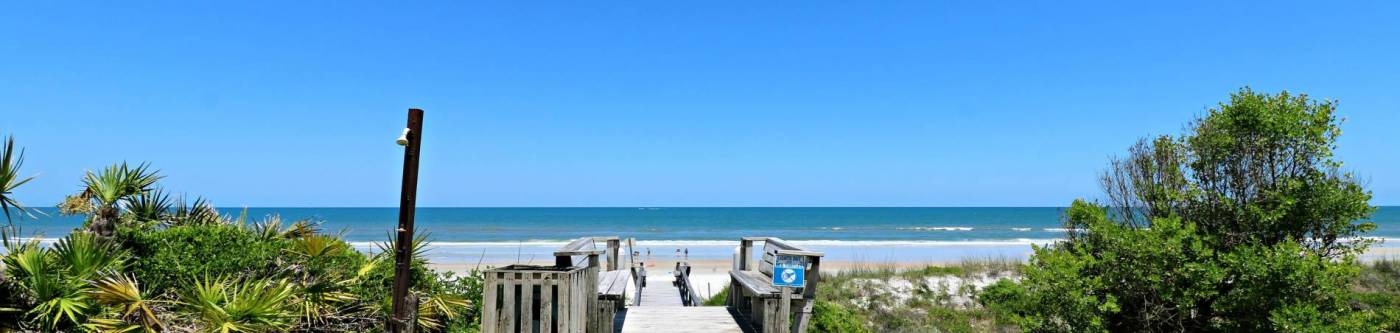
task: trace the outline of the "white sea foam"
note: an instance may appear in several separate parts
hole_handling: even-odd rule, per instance
[[[1061,239],[1039,239],[1019,238],[1000,240],[964,240],[954,241],[912,240],[788,240],[784,242],[796,245],[805,246],[834,247],[938,247],[961,246],[1008,246],[1052,243]],[[535,241],[513,242],[508,241],[494,242],[459,242],[437,241],[429,244],[433,247],[468,248],[502,248],[535,247],[551,248],[565,245],[567,241]],[[639,240],[635,243],[640,247],[732,247],[738,245],[739,239],[732,240]],[[350,242],[353,246],[362,247],[371,247],[378,242]],[[755,242],[757,247],[763,242]]]
[[[1030,231],[1033,229],[1031,228],[1011,228],[1012,230],[1017,231]]]
[[[898,230],[928,231],[970,231],[975,229],[971,227],[950,227],[940,226],[938,227],[905,227],[895,228]]]

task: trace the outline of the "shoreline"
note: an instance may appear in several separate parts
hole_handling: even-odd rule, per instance
[[[732,266],[731,260],[722,260],[706,259],[704,260],[689,260],[691,282],[700,298],[708,299],[720,291],[730,283],[729,272]],[[845,271],[887,269],[897,270],[920,269],[931,266],[943,266],[955,264],[957,262],[883,262],[875,263],[844,261],[822,261],[820,270],[824,273],[837,273]],[[647,264],[647,277],[650,284],[660,281],[671,281],[676,260],[657,260]],[[464,274],[474,269],[485,269],[515,264],[511,262],[477,263],[435,263],[429,265],[434,269]],[[538,260],[532,263],[521,263],[537,265],[551,265],[553,261],[545,262]],[[633,289],[629,284],[627,294],[631,295]]]
[[[832,274],[850,271],[890,270],[898,271],[924,269],[928,267],[951,266],[968,261],[991,260],[1012,260],[1024,262],[1028,257],[965,257],[943,260],[908,258],[901,260],[834,260],[824,259],[821,263],[821,273]],[[731,258],[691,258],[686,260],[691,266],[691,283],[702,298],[708,299],[731,282],[728,274],[733,264]],[[478,256],[475,261],[467,262],[436,261],[430,259],[430,268],[462,274],[477,269],[483,270],[512,264],[553,265],[553,256],[537,256],[530,260],[488,259]],[[681,258],[669,256],[654,256],[648,261],[644,256],[642,261],[647,262],[647,274],[649,281],[671,281],[675,263]],[[1363,263],[1386,259],[1400,260],[1400,247],[1389,247],[1375,246],[1357,259]],[[1025,251],[1030,253],[1030,247],[1026,246]],[[625,263],[619,267],[628,267]],[[628,295],[632,293],[630,285]],[[820,251],[826,249],[814,249]]]

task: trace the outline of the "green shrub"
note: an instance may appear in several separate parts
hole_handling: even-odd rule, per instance
[[[118,237],[137,259],[129,269],[150,291],[157,295],[171,291],[178,286],[200,279],[216,278],[221,276],[240,277],[265,277],[278,268],[276,260],[289,241],[281,239],[262,239],[244,228],[230,224],[206,224],[169,227],[165,229],[135,230],[119,230]]]
[[[479,330],[481,316],[480,307],[475,306],[482,303],[484,278],[483,271],[474,269],[463,275],[457,275],[453,272],[440,272],[435,274],[434,283],[424,288],[429,295],[441,295],[445,297],[465,300],[473,305],[463,309],[461,315],[449,317],[443,325],[443,332],[475,332]]]
[[[1365,221],[1375,209],[1368,204],[1370,195],[1351,174],[1337,170],[1342,165],[1332,157],[1339,131],[1334,101],[1314,101],[1303,95],[1256,93],[1246,88],[1189,125],[1189,132],[1178,138],[1165,136],[1139,142],[1125,159],[1114,159],[1100,181],[1110,202],[1102,205],[1076,200],[1066,212],[1067,241],[1036,249],[1019,287],[1003,283],[982,293],[983,304],[1032,332],[1170,331],[1289,332],[1377,332],[1385,312],[1356,306],[1352,290],[1360,269],[1354,259],[1372,242],[1361,236],[1375,225]]]
[[[705,306],[725,306],[727,302],[727,298],[729,291],[730,286],[727,283],[718,293],[705,300],[703,304]]]
[[[811,328],[812,332],[854,333],[865,332],[871,332],[864,325],[862,318],[855,313],[836,303],[818,300],[815,304],[813,310]]]
[[[1005,325],[1030,326],[1018,320],[1028,316],[1034,305],[1027,292],[1022,285],[1008,279],[1003,279],[984,288],[977,296],[979,303],[994,313],[998,324]]]

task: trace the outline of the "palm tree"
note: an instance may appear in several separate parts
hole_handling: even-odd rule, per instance
[[[14,147],[14,139],[12,135],[7,138],[3,148],[0,152],[0,211],[2,209],[8,223],[11,219],[11,209],[13,208],[23,215],[29,215],[26,209],[11,195],[14,189],[30,181],[34,177],[21,178],[19,175],[19,169],[22,165],[24,160],[24,151],[22,148],[16,155]]]
[[[89,170],[83,181],[85,188],[79,196],[92,202],[93,218],[88,230],[105,237],[113,234],[119,215],[119,203],[130,200],[136,196],[153,190],[154,184],[163,177],[157,171],[149,169],[149,165],[145,163],[133,168],[124,163],[112,165],[95,174]]]

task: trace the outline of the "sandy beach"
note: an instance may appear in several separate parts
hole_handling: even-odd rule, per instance
[[[728,273],[731,269],[732,261],[728,260],[702,259],[687,261],[691,267],[691,282],[700,297],[707,299],[719,292],[731,282]],[[822,261],[820,270],[826,274],[855,269],[917,269],[930,266],[945,265],[951,262],[921,262],[915,261],[895,262]],[[662,259],[655,258],[646,264],[648,283],[668,283],[674,279],[673,274],[677,260],[673,258]],[[515,262],[503,262],[497,261],[478,264],[451,263],[433,264],[435,269],[464,273],[476,269],[485,269],[513,264]],[[520,262],[523,264],[548,265],[553,263],[535,259],[533,262]],[[633,292],[630,286],[627,294],[631,295]]]
[[[731,269],[732,261],[724,260],[690,260],[691,272],[691,283],[701,297],[708,298],[721,290],[728,284],[730,279],[728,273]],[[914,269],[947,263],[925,262],[888,262],[876,263],[841,261],[824,262],[823,261],[820,268],[822,272],[833,273],[853,269],[877,269],[881,268],[900,269]],[[659,281],[671,281],[677,260],[673,259],[654,260],[646,265],[648,281],[655,283]],[[509,262],[484,262],[480,264],[448,263],[431,265],[436,269],[464,273],[476,269],[485,269],[513,264]],[[548,263],[537,260],[533,262],[526,262],[521,264],[547,265]]]
[[[705,258],[685,260],[691,267],[691,283],[702,298],[709,298],[729,284],[730,279],[728,273],[733,265],[732,260]],[[933,266],[943,266],[956,263],[962,260],[915,260],[907,259],[902,261],[890,260],[823,260],[820,269],[823,273],[834,273],[850,270],[892,269],[896,270],[917,269]],[[530,256],[528,260],[504,260],[500,257],[474,258],[472,260],[483,259],[478,262],[465,263],[459,262],[446,262],[431,264],[436,269],[464,273],[476,269],[485,269],[513,264],[552,265],[552,259],[545,256]],[[672,281],[674,268],[679,258],[668,255],[654,256],[646,263],[648,280],[654,283],[658,281]],[[1381,244],[1370,249],[1359,259],[1363,261],[1400,258],[1400,248],[1392,244]]]

